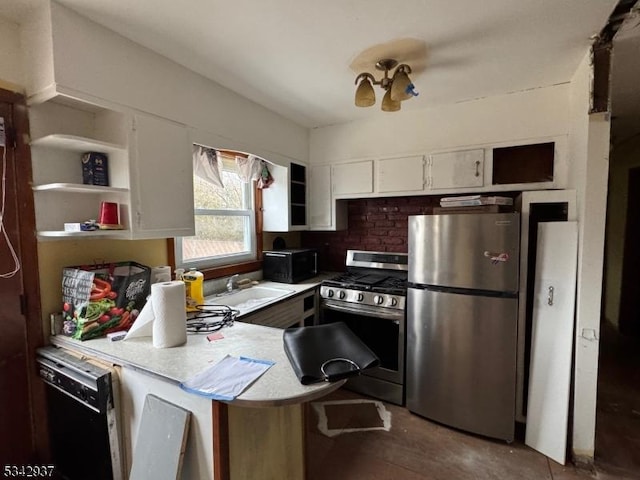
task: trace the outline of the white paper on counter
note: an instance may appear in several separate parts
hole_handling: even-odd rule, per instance
[[[271,361],[253,359],[245,357],[233,357],[227,354],[221,361],[207,368],[179,385],[183,390],[210,398],[215,400],[230,401],[239,395],[250,385],[266,372],[275,362]]]

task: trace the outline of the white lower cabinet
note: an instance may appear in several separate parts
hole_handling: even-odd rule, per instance
[[[318,302],[318,288],[301,294],[254,313],[240,319],[241,321],[258,325],[280,328],[288,328],[294,326],[308,326],[314,323],[318,312],[317,306]]]

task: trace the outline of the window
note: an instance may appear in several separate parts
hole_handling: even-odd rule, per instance
[[[233,155],[221,155],[218,152],[217,159],[221,164],[221,176],[223,187],[217,186],[194,174],[194,192],[195,236],[176,238],[175,245],[176,266],[187,269],[193,267],[204,269],[256,260],[256,237],[253,181],[242,181]]]

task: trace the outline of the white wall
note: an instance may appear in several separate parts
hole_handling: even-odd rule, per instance
[[[344,160],[430,152],[456,149],[479,145],[563,135],[568,134],[569,84],[564,84],[530,91],[480,99],[456,104],[415,111],[404,111],[389,113],[380,111],[378,116],[372,119],[325,127],[312,130],[310,140],[310,164],[328,163]]]
[[[601,296],[603,276],[604,245],[610,125],[607,114],[588,115],[588,111],[591,73],[590,58],[586,55],[573,78],[571,92],[571,130],[570,145],[572,164],[571,186],[576,189],[577,197],[579,232],[576,313],[576,336],[572,448],[575,461],[592,463],[594,455],[598,358],[599,349]]]
[[[233,148],[251,152],[278,163],[287,163],[292,160],[306,162],[308,158],[308,130],[273,112],[97,24],[52,1],[51,8],[52,42],[54,71],[42,70],[40,60],[32,62],[29,69],[33,80],[27,94],[35,94],[54,85],[88,94],[94,97],[177,121],[193,128],[198,141],[214,147]],[[33,50],[46,50],[41,44],[48,39],[42,38]]]
[[[22,64],[22,57],[20,51],[20,46],[19,25],[3,17],[0,17],[0,88],[3,88],[14,91],[23,91],[24,80]]]
[[[619,145],[613,145],[611,153],[608,204],[607,209],[606,272],[605,316],[608,321],[617,326],[619,322],[620,304],[620,293],[622,284],[623,262],[628,195],[628,189],[629,169],[640,166],[640,137],[636,136]]]

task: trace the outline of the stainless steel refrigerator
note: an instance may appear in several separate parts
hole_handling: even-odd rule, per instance
[[[519,214],[454,214],[409,216],[409,255],[407,325],[406,402],[409,411],[449,426],[490,437],[512,441],[514,437],[515,409],[517,315],[518,309]]]

